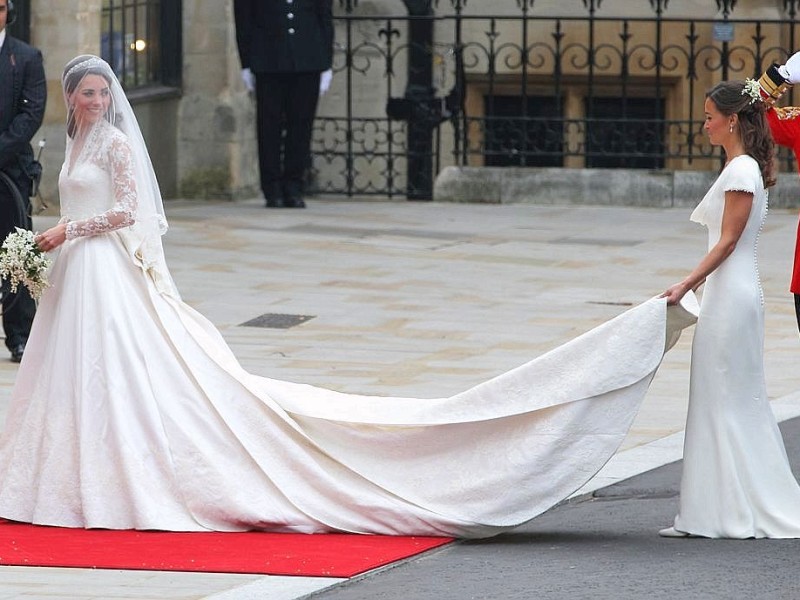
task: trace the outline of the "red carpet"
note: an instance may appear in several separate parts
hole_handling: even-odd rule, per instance
[[[196,533],[90,530],[37,526],[0,520],[0,565],[11,565],[140,570],[186,571],[334,577],[350,577],[448,543],[451,538],[423,537],[376,536],[341,534],[306,535],[255,532],[237,533],[200,532]]]

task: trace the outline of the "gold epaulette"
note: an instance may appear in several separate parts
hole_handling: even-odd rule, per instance
[[[788,106],[790,107],[775,107],[774,109],[777,116],[779,120],[792,120],[800,117],[800,107]]]
[[[762,90],[766,96],[764,100],[769,104],[773,104],[791,88],[792,84],[786,81],[784,77],[779,72],[777,64],[773,63],[761,77],[758,82]]]

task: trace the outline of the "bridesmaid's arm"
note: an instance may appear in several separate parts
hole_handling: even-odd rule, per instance
[[[716,270],[735,248],[747,223],[753,203],[753,193],[741,191],[725,191],[725,203],[722,221],[720,239],[689,275],[683,280],[669,287],[661,296],[667,298],[669,304],[676,304],[690,290],[696,290],[714,270]]]

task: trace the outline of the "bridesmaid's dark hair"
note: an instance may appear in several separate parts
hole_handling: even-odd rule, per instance
[[[737,113],[740,134],[746,153],[756,160],[760,168],[765,188],[773,186],[776,182],[774,159],[774,143],[766,116],[767,105],[760,99],[753,101],[750,95],[745,92],[745,82],[740,80],[722,81],[714,86],[706,95],[723,115],[729,116]]]

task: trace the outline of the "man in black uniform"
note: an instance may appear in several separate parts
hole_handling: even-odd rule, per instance
[[[304,174],[309,160],[312,130],[320,89],[320,75],[332,66],[333,39],[332,0],[234,0],[237,43],[245,85],[255,92],[257,108],[257,125],[260,179],[267,207],[304,208],[303,191]],[[285,126],[285,137],[282,149],[282,130]]]
[[[13,0],[0,0],[0,241],[17,227],[31,229],[30,204],[32,166],[34,157],[30,142],[43,120],[46,101],[46,83],[41,52],[7,34],[6,25],[13,22],[15,16]],[[22,358],[35,312],[35,303],[25,287],[19,287],[17,293],[11,293],[8,283],[4,282],[2,289],[2,318],[6,345],[10,351],[12,360],[18,363]]]

